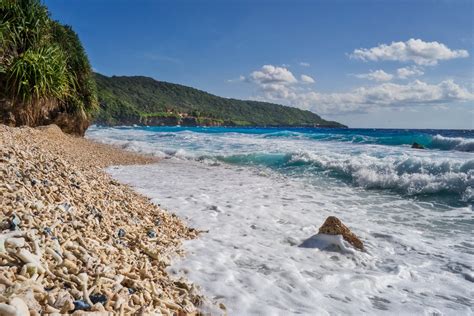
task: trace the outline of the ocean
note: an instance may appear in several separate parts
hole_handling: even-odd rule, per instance
[[[112,166],[107,170],[115,179],[128,184],[166,209],[182,218],[191,226],[205,231],[198,239],[184,242],[186,257],[175,259],[168,271],[178,277],[183,276],[201,286],[202,292],[215,301],[224,303],[230,315],[327,315],[350,314],[387,315],[473,315],[474,295],[474,130],[345,129],[184,127],[102,127],[92,126],[85,135],[91,139],[120,146],[128,150],[156,155],[163,158],[159,163],[145,166]],[[335,215],[363,240],[367,251],[339,251],[334,247],[302,247],[303,242],[315,235],[327,216]],[[423,145],[427,149],[411,149],[413,142]],[[208,311],[217,312],[212,306],[207,306]]]

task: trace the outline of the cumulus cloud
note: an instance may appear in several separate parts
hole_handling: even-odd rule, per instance
[[[311,77],[307,75],[303,74],[300,76],[301,82],[309,84],[314,83],[315,83],[315,80]]]
[[[355,77],[362,79],[366,79],[379,82],[386,82],[392,80],[394,76],[382,70],[377,70],[375,71],[370,71],[369,73],[361,74],[356,74]]]
[[[322,114],[365,113],[381,108],[413,109],[414,106],[421,106],[425,105],[438,106],[456,102],[474,100],[474,94],[470,91],[451,80],[446,80],[436,84],[431,84],[418,80],[404,84],[386,82],[368,87],[360,87],[346,92],[324,93],[311,89],[302,89],[295,77],[289,70],[267,65],[249,75],[248,81],[257,85],[258,93],[256,99],[281,103],[313,111]],[[302,74],[300,83],[305,81]]]
[[[453,50],[449,48],[444,44],[435,41],[431,42],[426,42],[420,39],[409,39],[408,41],[402,42],[393,42],[390,44],[382,44],[376,47],[355,49],[350,56],[351,58],[366,61],[390,61],[413,62],[419,65],[436,65],[438,61],[459,58],[464,58],[469,56],[468,51],[463,49],[457,50]]]
[[[306,62],[300,62],[299,65],[303,67],[309,67],[310,65],[310,63]]]
[[[384,83],[371,87],[361,87],[348,92],[327,94],[321,93],[311,92],[306,95],[299,95],[293,102],[301,103],[309,109],[327,114],[350,112],[358,112],[362,113],[371,111],[380,108],[411,108],[414,106],[447,104],[451,102],[474,100],[474,95],[467,90],[451,80],[447,80],[437,84],[430,84],[417,80],[407,84]]]
[[[424,74],[424,72],[422,68],[416,66],[413,66],[409,67],[397,68],[397,74],[398,78],[403,79],[414,76],[420,76]]]
[[[259,84],[278,84],[285,85],[292,84],[297,82],[297,80],[291,72],[286,68],[277,66],[269,65],[265,65],[259,70],[255,71],[250,74],[249,79]]]
[[[283,99],[290,98],[287,94],[291,90],[293,90],[289,87],[298,83],[298,81],[291,71],[286,68],[277,66],[269,65],[264,65],[258,70],[254,71],[247,77],[247,81],[251,82],[257,85],[261,91],[265,94],[278,96]]]

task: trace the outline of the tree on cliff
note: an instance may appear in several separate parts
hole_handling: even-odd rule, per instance
[[[82,135],[89,125],[92,115],[98,106],[95,82],[88,58],[77,35],[70,27],[51,20],[47,8],[37,0],[0,0],[0,120],[10,125],[27,125],[34,126],[53,123],[58,124],[64,131]]]

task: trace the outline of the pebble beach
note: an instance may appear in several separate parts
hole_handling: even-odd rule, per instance
[[[155,158],[123,151],[111,145],[99,144],[89,140],[63,134],[57,126],[51,126],[34,129],[29,127],[15,128],[0,125],[0,315],[57,315],[61,314],[88,315],[136,314],[147,315],[199,315],[197,307],[204,299],[195,286],[182,279],[172,279],[165,270],[174,256],[184,255],[180,247],[182,241],[196,238],[199,233],[195,229],[187,227],[181,220],[110,177],[102,169],[108,166],[146,164],[156,162]]]

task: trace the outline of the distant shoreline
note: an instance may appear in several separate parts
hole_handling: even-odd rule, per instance
[[[250,128],[248,129],[255,128],[319,128],[324,129],[322,128],[341,129],[349,129],[350,127],[344,125],[340,126],[335,125],[333,126],[301,125],[230,125],[213,125],[199,124],[195,125],[177,124],[160,124],[154,125],[150,124],[150,125],[138,123],[120,124],[107,124],[95,122],[92,122],[92,124],[100,127],[116,127],[120,126],[125,127],[125,126],[132,127],[138,126],[143,127],[211,127],[234,128]]]

